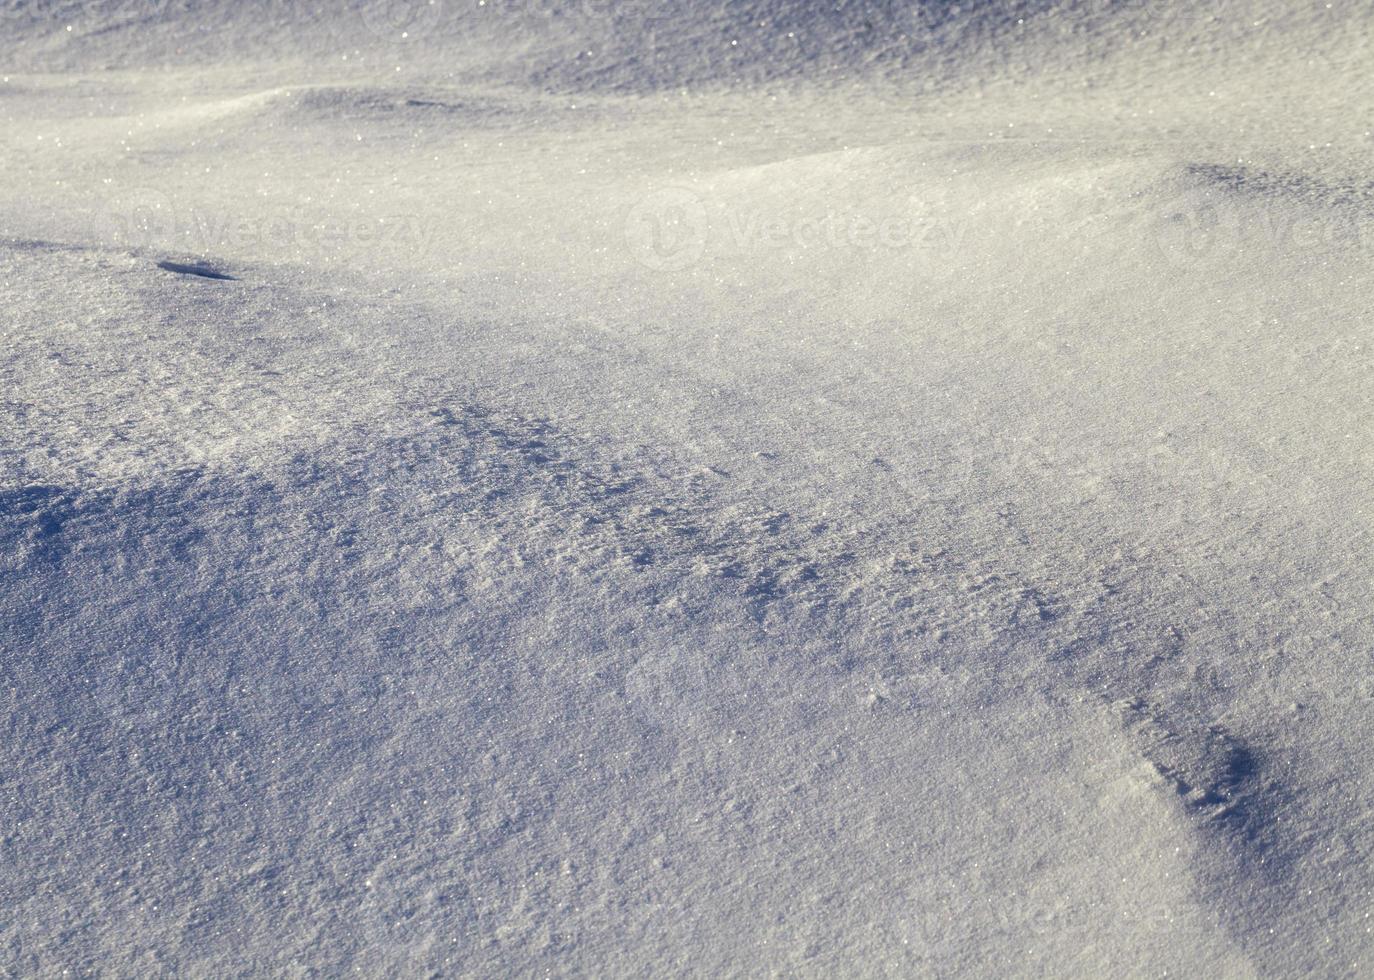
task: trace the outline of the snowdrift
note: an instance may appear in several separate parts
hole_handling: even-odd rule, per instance
[[[1368,970],[1374,684],[1370,684],[1371,250],[1368,12],[1352,5],[943,4],[479,4],[5,3],[0,8],[0,401],[0,694],[5,700],[2,965],[13,973],[711,973],[1360,975]]]

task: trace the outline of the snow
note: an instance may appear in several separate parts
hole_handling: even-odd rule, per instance
[[[1373,963],[1374,583],[1368,568],[1374,438],[1370,18],[1358,4],[1021,2],[982,5],[699,3],[687,14],[644,3],[107,3],[0,0],[0,658],[9,737],[3,741],[0,969],[12,974],[735,974],[1361,976]]]

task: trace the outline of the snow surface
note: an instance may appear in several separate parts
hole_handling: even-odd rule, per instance
[[[434,975],[1367,976],[1374,972],[1374,533],[1374,72],[1374,10],[1346,2],[703,3],[348,0],[328,7],[277,2],[0,0],[0,652],[8,734],[0,750],[0,971],[8,975]]]

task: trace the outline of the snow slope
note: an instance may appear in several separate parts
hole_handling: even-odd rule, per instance
[[[1368,13],[1355,5],[926,4],[702,4],[686,15],[648,4],[97,4],[7,0],[0,8],[0,399],[0,653],[5,711],[2,965],[7,974],[731,974],[1363,976],[1370,970],[1374,699],[1370,554],[1374,189]]]

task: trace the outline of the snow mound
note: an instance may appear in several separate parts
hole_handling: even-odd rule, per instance
[[[1337,61],[1330,66],[1352,75],[1359,71],[1340,41],[1368,29],[1368,13],[1355,5],[1297,7],[1268,0],[1212,1],[1182,9],[1095,0],[1014,0],[998,4],[895,0],[802,4],[778,0],[700,3],[687,10],[644,2],[505,0],[478,5],[435,0],[355,0],[305,8],[279,0],[93,4],[75,9],[60,0],[6,0],[0,13],[8,62],[30,69],[300,61],[330,65],[336,70],[396,65],[459,76],[531,83],[546,88],[632,92],[749,86],[790,80],[823,85],[881,79],[921,90],[961,83],[1069,75],[1136,78],[1150,67],[1173,74],[1179,57],[1196,67],[1216,64],[1217,55],[1245,45],[1245,72],[1260,64],[1305,64],[1293,54],[1299,48]]]
[[[8,831],[0,837],[0,973],[118,973],[1111,975],[1359,975],[1368,971],[1374,697],[1370,511],[1374,474],[1368,10],[1360,5],[1061,3],[556,3],[0,2],[0,311],[0,688],[11,732],[0,753]]]

